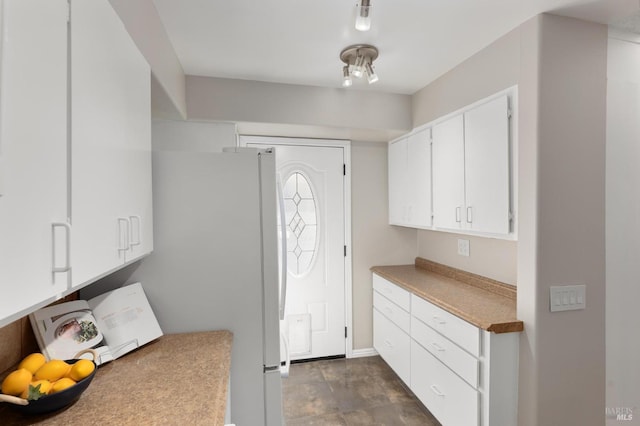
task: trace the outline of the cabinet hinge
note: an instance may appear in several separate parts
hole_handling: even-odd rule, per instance
[[[345,340],[347,337],[347,328],[345,325],[344,331],[345,335]]]
[[[71,7],[70,0],[68,0],[67,3],[67,22],[70,23],[70,19],[71,11],[70,12]]]
[[[509,221],[513,221],[513,214],[510,210],[508,216]]]
[[[343,176],[346,176],[346,164],[343,164]]]
[[[347,255],[347,247],[348,246],[344,245],[344,257],[348,256]]]
[[[510,119],[512,116],[512,110],[513,109],[509,108],[508,107],[507,114],[508,119]]]

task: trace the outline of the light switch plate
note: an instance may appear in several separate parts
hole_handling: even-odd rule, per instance
[[[586,306],[586,289],[585,285],[570,285],[566,286],[550,286],[550,311],[554,312],[572,310],[583,310]]]
[[[457,240],[458,244],[458,254],[462,256],[466,256],[466,257],[470,256],[470,241],[466,239],[459,239]]]

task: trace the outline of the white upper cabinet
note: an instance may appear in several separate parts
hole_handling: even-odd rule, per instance
[[[389,144],[388,153],[389,215],[389,220],[390,224],[401,224],[405,223],[406,217],[406,206],[405,201],[407,197],[409,177],[407,171],[407,139],[403,138]]]
[[[433,225],[438,228],[453,229],[463,229],[463,215],[465,191],[464,182],[464,128],[463,115],[458,115],[434,126],[432,130],[433,144]]]
[[[71,215],[73,235],[72,248],[73,270],[73,286],[82,285],[150,252],[153,246],[152,231],[150,101],[150,69],[108,0],[71,0],[71,41],[72,171],[71,175],[72,203]]]
[[[69,237],[67,203],[67,21],[68,4],[66,0],[3,0],[2,4],[1,31],[2,37],[0,99],[0,323],[4,324],[27,313],[29,309],[65,291],[68,285],[68,262],[67,250]]]
[[[430,129],[424,129],[413,133],[404,138],[389,144],[389,218],[390,224],[421,228],[431,227],[431,160]]]
[[[464,113],[464,124],[465,204],[466,208],[465,215],[466,225],[469,229],[494,234],[508,234],[510,222],[509,153],[509,110],[508,99],[505,95]]]
[[[510,190],[510,175],[509,108],[508,97],[504,95],[470,109],[445,121],[433,126],[433,194],[434,228],[499,236],[509,235],[511,231]]]

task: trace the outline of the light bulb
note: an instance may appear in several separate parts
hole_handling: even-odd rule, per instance
[[[361,78],[363,75],[364,70],[363,69],[364,58],[362,55],[358,54],[355,61],[354,66],[352,73],[354,77]]]
[[[343,79],[342,86],[345,87],[350,87],[352,84],[352,80],[349,72],[349,68],[348,65],[343,67]]]
[[[370,15],[371,7],[368,0],[362,0],[357,6],[357,13],[356,17],[355,28],[360,31],[368,31],[371,26],[371,19]]]
[[[366,62],[365,68],[367,73],[368,84],[372,84],[378,81],[378,77],[374,70],[373,69],[370,62]]]

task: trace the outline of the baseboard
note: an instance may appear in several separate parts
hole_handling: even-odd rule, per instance
[[[352,350],[350,354],[347,354],[347,358],[354,358],[365,357],[374,356],[378,355],[378,352],[373,348],[366,348],[362,349],[356,349]]]

